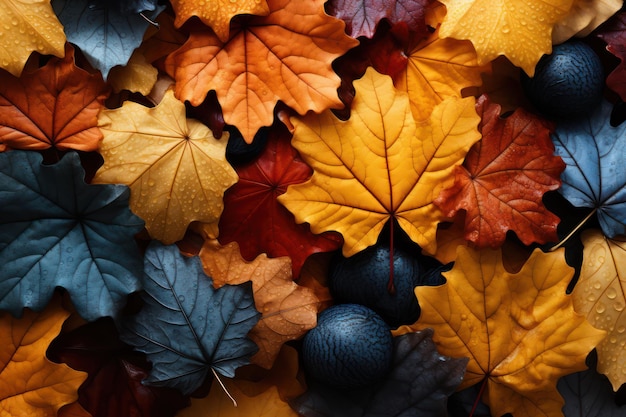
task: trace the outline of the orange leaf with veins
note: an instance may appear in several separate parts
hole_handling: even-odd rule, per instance
[[[340,79],[331,68],[332,61],[359,43],[345,34],[343,22],[324,13],[324,0],[299,1],[269,0],[270,13],[266,16],[244,16],[231,31],[230,37],[225,43],[209,29],[192,31],[188,41],[166,59],[166,71],[176,80],[175,93],[181,101],[188,101],[195,106],[201,104],[210,90],[215,90],[227,124],[235,125],[249,144],[260,127],[272,125],[274,106],[280,100],[302,115],[311,110],[318,113],[326,109],[343,107],[336,91],[340,84]]]

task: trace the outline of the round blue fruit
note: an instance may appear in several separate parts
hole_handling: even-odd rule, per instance
[[[373,383],[384,377],[390,370],[393,357],[393,341],[389,326],[372,310],[359,304],[338,304],[325,310],[319,315],[317,326],[309,331],[304,338],[302,352],[303,364],[308,375],[322,383],[335,387],[345,389],[359,388]]]
[[[604,71],[601,61],[591,47],[580,41],[571,41],[563,44],[554,46],[552,54],[543,56],[537,64],[534,77],[530,78],[522,73],[521,82],[526,95],[532,104],[541,112],[548,116],[558,118],[569,118],[579,116],[594,109],[602,100],[604,85]]]
[[[364,305],[372,309],[382,317],[392,327],[397,327],[402,324],[413,324],[418,318],[421,311],[414,291],[415,286],[422,285],[421,278],[424,271],[417,258],[398,248],[393,249],[393,276],[391,272],[390,259],[391,255],[389,246],[378,244],[347,258],[340,256],[334,259],[329,268],[329,287],[335,301],[339,303],[355,303]]]

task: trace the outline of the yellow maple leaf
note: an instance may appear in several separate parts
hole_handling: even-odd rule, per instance
[[[580,37],[584,37],[588,35],[596,28],[607,20],[613,15],[619,11],[623,4],[623,0],[574,0],[574,4],[568,13],[560,20],[556,24],[552,33],[552,40],[553,44],[559,44],[566,41],[573,36]]]
[[[557,379],[564,375],[586,369],[585,361],[587,354],[605,337],[605,332],[595,329],[584,316],[575,312],[571,297],[565,293],[574,271],[565,261],[563,249],[546,254],[536,249],[517,273],[509,272],[503,265],[501,251],[488,249],[479,251],[459,246],[454,268],[444,275],[448,283],[437,287],[417,286],[415,292],[421,307],[421,316],[415,324],[399,328],[397,334],[428,328],[434,328],[434,339],[441,354],[456,357],[470,357],[461,390],[482,381],[485,385],[483,399],[494,415],[510,414],[523,416],[560,416],[564,402],[556,387]]]
[[[300,338],[317,324],[317,314],[321,303],[314,291],[295,283],[292,278],[291,260],[287,257],[269,258],[263,253],[250,262],[243,259],[239,250],[239,245],[235,242],[222,246],[215,240],[207,240],[200,251],[199,255],[207,275],[212,276],[213,284],[217,289],[225,284],[236,285],[251,280],[254,295],[255,307],[263,315],[248,335],[259,347],[259,351],[251,358],[251,362],[268,369],[272,366],[283,344],[288,341]]]
[[[142,218],[151,237],[168,245],[182,238],[190,222],[197,221],[217,224],[223,208],[223,192],[237,181],[237,175],[225,158],[226,136],[216,140],[207,126],[195,120],[185,118],[185,105],[177,100],[170,89],[165,95],[160,104],[152,109],[133,102],[127,102],[119,109],[101,111],[98,123],[104,137],[99,150],[105,161],[93,179],[93,183],[119,183],[128,185],[131,191],[130,206],[133,212]]]
[[[0,19],[0,67],[19,77],[28,58],[34,50],[42,54],[51,54],[60,58],[64,57],[66,39],[63,28],[53,10],[49,0],[33,0],[29,1],[11,0],[0,0],[0,7],[2,11]]]
[[[583,261],[579,279],[572,293],[575,308],[579,313],[584,314],[593,326],[608,332],[607,337],[597,346],[598,358],[597,370],[607,376],[611,382],[615,391],[626,381],[626,237],[620,236],[610,240],[597,230],[586,230],[582,237],[584,247],[583,254]]]
[[[550,53],[552,49],[552,30],[554,25],[568,13],[574,0],[444,0],[440,0],[447,7],[447,14],[441,26],[440,36],[471,40],[476,49],[480,65],[491,61],[500,55],[506,56],[512,63],[521,68],[530,76],[534,76],[535,66],[542,55]]]
[[[490,64],[479,65],[474,47],[469,41],[461,41],[449,38],[440,38],[437,30],[407,51],[407,68],[395,78],[397,88],[408,93],[414,118],[419,121],[428,118],[435,106],[447,97],[461,97],[462,88],[478,86],[482,83],[481,74],[490,71]]]
[[[203,23],[211,27],[220,40],[227,41],[229,37],[230,20],[237,15],[244,14],[266,16],[269,12],[269,8],[266,0],[219,0],[203,1],[199,2],[195,0],[170,0],[176,16],[175,23],[176,27],[181,27],[183,23],[193,16],[197,16]]]
[[[53,339],[59,334],[62,324],[70,314],[61,307],[61,303],[55,300],[42,312],[38,313],[25,309],[23,316],[18,319],[5,312],[0,313],[0,332],[3,336],[3,342],[0,348],[0,417],[42,417],[55,416],[60,408],[76,401],[78,397],[77,390],[87,377],[85,372],[76,371],[64,364],[56,364],[46,358],[46,350]]]
[[[147,61],[140,48],[134,51],[126,65],[113,67],[108,74],[107,81],[113,88],[115,92],[119,92],[123,90],[127,90],[133,92],[137,92],[145,96],[149,94],[157,81],[158,71],[154,66]]]
[[[454,180],[452,174],[453,167],[462,162],[468,150],[480,137],[477,128],[479,120],[475,110],[473,98],[449,98],[436,106],[429,119],[417,125],[412,116],[407,94],[394,88],[390,77],[382,75],[370,68],[361,79],[354,82],[356,92],[350,119],[342,122],[329,111],[292,118],[294,129],[292,144],[315,172],[306,183],[289,186],[287,192],[277,198],[295,215],[298,223],[309,222],[314,233],[332,230],[340,232],[344,236],[343,256],[350,256],[375,243],[382,228],[388,220],[395,219],[414,241],[430,253],[436,252],[436,225],[445,218],[433,202],[441,189],[450,186]]]

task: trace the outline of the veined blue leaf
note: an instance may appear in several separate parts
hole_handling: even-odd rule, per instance
[[[562,185],[560,192],[573,206],[580,207],[597,208],[597,216],[604,234],[610,238],[626,232],[626,170],[624,165],[626,161],[626,122],[614,128],[610,124],[611,104],[605,101],[587,117],[559,122],[552,138],[555,148],[555,153],[561,156],[567,167],[561,175]]]
[[[111,68],[117,65],[126,65],[133,51],[141,44],[144,34],[150,23],[148,19],[153,21],[165,7],[156,5],[154,9],[146,9],[143,14],[139,13],[125,12],[118,2],[107,0],[52,0],[53,8],[64,28],[68,41],[79,47],[91,65],[100,70],[105,81]],[[135,9],[148,6],[153,2],[139,0],[128,6]]]
[[[215,290],[211,279],[205,275],[199,257],[184,258],[176,245],[164,246],[154,240],[147,249],[145,256],[142,300],[144,304],[139,313],[118,322],[121,339],[145,354],[154,366],[145,382],[153,385],[177,388],[185,394],[190,394],[200,387],[211,369],[226,377],[234,377],[236,368],[249,363],[250,358],[258,349],[255,343],[247,337],[248,332],[258,321],[261,314],[256,311],[250,282],[235,286],[227,285]]]
[[[84,318],[91,321],[104,316],[115,316],[125,303],[126,295],[140,289],[141,257],[133,236],[143,229],[144,222],[132,213],[128,207],[129,189],[123,185],[89,185],[84,182],[84,172],[77,153],[71,152],[54,165],[42,165],[42,156],[36,152],[16,150],[0,154],[0,264],[0,307],[19,317],[24,306],[39,311],[45,307],[57,286],[66,288],[78,312]]]

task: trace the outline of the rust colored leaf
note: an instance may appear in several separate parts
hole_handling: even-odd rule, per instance
[[[598,358],[597,371],[608,376],[616,392],[626,381],[626,331],[626,237],[620,236],[610,239],[603,235],[601,231],[592,229],[584,232],[582,238],[584,247],[582,268],[579,279],[572,293],[575,308],[579,313],[584,314],[594,327],[607,331],[607,337],[597,346]]]
[[[96,151],[102,135],[97,126],[97,115],[104,105],[108,92],[100,74],[91,74],[75,65],[73,48],[67,43],[64,59],[52,57],[45,66],[32,72],[24,72],[19,79],[5,72],[0,72],[0,141],[10,148],[40,150],[52,147],[62,150]]]
[[[520,108],[506,118],[500,117],[501,106],[490,102],[487,96],[481,96],[476,106],[482,120],[478,127],[484,137],[470,149],[462,166],[455,169],[455,182],[452,187],[441,192],[435,203],[448,217],[452,217],[460,210],[466,211],[465,224],[465,238],[480,247],[497,247],[503,244],[508,230],[513,230],[524,244],[545,243],[558,240],[556,229],[560,219],[544,207],[542,199],[545,192],[558,189],[561,183],[559,177],[565,166],[561,158],[554,155],[554,146],[550,138],[551,124]]]
[[[53,300],[41,314],[25,309],[22,318],[16,319],[7,312],[0,313],[0,332],[3,336],[3,342],[0,348],[0,414],[4,416],[19,417],[46,417],[56,415],[58,410],[65,405],[75,402],[78,397],[77,390],[87,377],[86,373],[74,370],[63,364],[56,364],[47,359],[46,350],[53,339],[59,334],[62,324],[70,314],[62,308],[59,300]]]
[[[277,198],[295,215],[297,222],[310,222],[312,231],[318,233],[330,230],[339,231],[344,237],[343,255],[348,257],[374,244],[384,225],[394,218],[412,240],[430,253],[436,252],[435,235],[437,224],[446,218],[432,202],[440,191],[453,183],[452,168],[461,162],[469,149],[479,138],[477,127],[479,120],[475,110],[473,98],[448,98],[437,106],[428,120],[416,123],[411,113],[407,94],[395,89],[390,78],[368,68],[364,77],[354,82],[356,93],[349,121],[338,120],[330,111],[317,115],[291,118],[295,128],[292,142],[303,158],[315,171],[308,181],[288,187],[287,192]]]
[[[620,12],[615,15],[604,25],[597,31],[597,36],[601,38],[607,44],[606,49],[621,61],[617,66],[608,76],[606,80],[606,85],[612,90],[618,94],[623,101],[626,101],[626,12]]]
[[[349,35],[355,38],[362,36],[369,38],[373,37],[380,19],[387,19],[392,25],[401,22],[406,23],[411,31],[425,35],[428,31],[425,20],[426,9],[434,0],[401,0],[392,2],[381,0],[332,0],[327,3],[327,9],[330,14],[346,22],[346,30]]]
[[[269,131],[268,142],[263,152],[254,162],[235,168],[240,180],[224,194],[224,209],[219,224],[219,239],[221,243],[238,242],[243,258],[251,260],[263,252],[272,257],[289,256],[292,262],[293,276],[299,278],[301,266],[311,254],[335,250],[341,246],[341,238],[333,233],[313,234],[308,225],[296,223],[293,215],[281,204],[277,201],[277,197],[285,192],[289,185],[301,183],[311,176],[311,168],[302,161],[297,152],[290,144],[291,135],[281,125],[277,125]]]
[[[245,261],[241,256],[238,245],[234,242],[222,247],[217,241],[207,241],[199,253],[206,273],[212,277],[214,286],[218,288],[226,284],[237,285],[248,281],[252,282],[255,305],[262,317],[248,335],[259,347],[259,350],[250,361],[267,369],[271,367],[281,347],[285,342],[299,338],[316,325],[320,301],[313,290],[298,285],[292,281],[290,260],[286,257],[268,258],[265,254],[261,254],[251,262]]]
[[[418,286],[415,291],[422,309],[420,319],[413,325],[400,328],[397,333],[434,328],[434,339],[440,354],[455,357],[469,357],[465,378],[459,389],[463,389],[478,383],[485,383],[482,399],[490,408],[493,416],[507,413],[522,416],[562,416],[563,399],[558,392],[556,385],[561,376],[586,369],[585,360],[588,354],[605,336],[605,332],[594,328],[583,315],[574,311],[572,298],[565,292],[575,270],[566,264],[563,249],[548,253],[536,249],[518,272],[512,273],[503,266],[502,253],[498,250],[484,249],[480,251],[459,247],[454,267],[444,274],[447,283],[438,287]]]
[[[63,28],[52,8],[49,0],[32,0],[28,1],[18,0],[0,0],[0,8],[2,12],[0,18],[0,42],[0,68],[5,69],[15,76],[19,77],[27,60],[32,52],[36,51],[42,54],[50,54],[60,57],[64,57],[64,46],[66,39]]]
[[[224,191],[238,180],[236,174],[225,158],[226,136],[221,140],[215,139],[208,127],[195,120],[186,118],[184,105],[175,98],[172,91],[168,91],[159,105],[153,108],[145,107],[133,102],[126,102],[121,108],[100,112],[99,123],[104,136],[100,149],[105,162],[93,179],[93,183],[120,183],[128,185],[131,189],[130,208],[146,222],[146,227],[151,237],[169,245],[182,238],[191,221],[199,221],[217,224],[223,207],[222,198]]]
[[[224,43],[210,30],[194,30],[185,44],[166,59],[166,70],[176,81],[176,96],[183,101],[187,100],[196,107],[203,101],[210,90],[215,90],[227,124],[236,126],[247,142],[251,142],[258,128],[272,124],[274,108],[279,99],[302,115],[311,110],[318,113],[330,107],[337,108],[343,106],[336,93],[341,81],[331,68],[332,61],[356,45],[357,41],[345,34],[343,22],[324,13],[323,0],[313,0],[304,2],[284,0],[269,0],[270,13],[266,16],[247,16],[241,18],[241,24],[231,30],[230,38]]]

